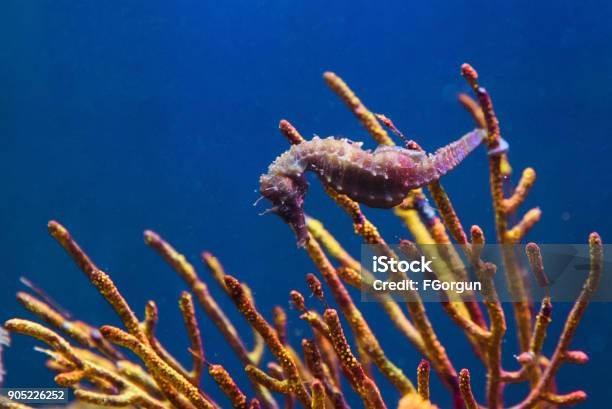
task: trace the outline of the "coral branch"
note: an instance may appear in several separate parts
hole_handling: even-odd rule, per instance
[[[387,133],[378,122],[374,114],[367,109],[343,80],[333,72],[326,72],[323,76],[326,83],[344,102],[370,134],[379,145],[394,145]]]
[[[525,185],[529,185],[528,181],[524,182],[517,194],[511,201],[510,206],[504,197],[503,180],[508,175],[507,144],[502,139],[498,120],[494,110],[492,101],[486,90],[478,85],[478,75],[475,69],[468,64],[462,64],[461,73],[476,94],[482,110],[486,126],[487,135],[486,142],[489,152],[489,169],[491,192],[495,214],[495,221],[498,241],[503,244],[515,243],[521,240],[527,232],[540,218],[539,209],[534,209],[527,214],[519,224],[509,231],[508,226],[509,209],[518,204],[525,199],[528,190]],[[521,350],[527,350],[531,336],[531,313],[520,267],[517,261],[513,250],[506,246],[502,246],[502,256],[507,283],[510,293],[515,301],[513,305],[515,320],[517,324],[519,344]]]
[[[430,397],[429,396],[429,386],[430,366],[427,360],[422,359],[420,363],[417,370],[417,377],[418,393],[425,401],[429,401]]]
[[[456,213],[447,195],[439,181],[434,181],[428,185],[431,194],[436,206],[452,236],[457,243],[462,246],[466,246],[468,243],[466,234]]]
[[[440,343],[426,315],[424,306],[418,294],[414,294],[414,302],[408,302],[407,306],[415,326],[423,340],[423,348],[427,356],[432,362],[437,372],[441,373],[448,386],[454,389],[456,385],[456,373],[444,349]],[[380,235],[377,228],[363,215],[358,204],[346,196],[339,194],[330,188],[326,190],[335,202],[346,211],[353,220],[355,231],[362,236],[367,244],[376,244],[378,249],[390,258],[397,259],[397,257]],[[307,251],[331,288],[336,299],[342,307],[344,303],[338,300],[344,298],[345,289],[340,282],[338,286],[335,282],[336,273],[318,245],[311,239],[306,246]],[[349,313],[342,311],[348,317]],[[375,363],[377,356],[373,356]],[[350,318],[349,323],[354,322]],[[393,371],[389,374],[393,377]],[[425,233],[429,238],[429,233]],[[334,289],[338,287],[338,292]],[[413,386],[410,391],[414,390]]]
[[[99,331],[95,328],[84,322],[70,320],[66,318],[52,307],[44,302],[24,292],[17,292],[17,300],[27,309],[51,326],[60,330],[80,344],[87,347],[93,348],[97,348],[103,353],[115,359],[122,359],[122,354],[114,348],[100,336]]]
[[[334,259],[335,259],[343,266],[336,269],[337,274],[347,283],[354,287],[367,290],[382,306],[397,329],[416,347],[418,351],[425,355],[426,351],[423,340],[420,334],[408,319],[396,301],[383,292],[372,291],[374,278],[371,273],[352,257],[348,253],[334,237],[328,232],[320,221],[308,216],[307,221],[308,229],[312,237],[316,239]],[[355,228],[361,231],[360,223],[366,224],[368,223],[357,205],[347,201],[347,210],[352,216],[356,223]],[[374,234],[371,239],[376,242],[383,242]],[[363,231],[376,231],[373,229],[369,229],[364,226]]]
[[[468,95],[462,93],[458,95],[458,100],[462,105],[470,114],[474,120],[474,121],[479,128],[486,129],[486,122],[482,110],[476,101],[475,101]]]
[[[237,355],[243,365],[258,364],[254,359],[260,349],[255,348],[256,354],[254,355],[249,352],[235,327],[209,292],[208,287],[199,277],[192,264],[188,262],[184,256],[178,252],[168,243],[153,231],[147,230],[144,234],[145,243],[155,250],[179,275],[188,285],[197,299],[200,305],[221,333],[230,346]],[[253,385],[258,397],[266,408],[276,408],[277,406],[272,396],[257,385]]]
[[[570,393],[562,395],[555,394],[549,393],[545,393],[541,395],[541,399],[547,402],[560,406],[572,406],[585,401],[588,395],[583,391],[575,391]]]
[[[201,252],[201,260],[208,269],[217,283],[229,294],[224,281],[226,275],[225,270],[218,258],[207,251]],[[262,338],[257,331],[253,331],[254,339],[254,344],[253,348],[248,354],[251,362],[256,365],[261,361],[262,356],[265,345]],[[252,303],[255,303],[250,290],[244,283],[243,285],[248,296]]]
[[[48,229],[51,234],[60,244],[71,257],[83,272],[88,275],[93,271],[99,270],[97,267],[72,237],[68,230],[58,222],[53,220],[48,222]]]
[[[184,368],[182,364],[175,359],[166,349],[157,338],[155,333],[158,321],[158,310],[156,305],[153,301],[149,301],[145,308],[145,319],[141,325],[146,336],[148,342],[155,353],[166,363],[185,378],[190,379],[195,384],[189,372]]]
[[[434,405],[429,402],[424,400],[417,394],[411,394],[403,396],[398,405],[397,409],[438,409],[438,406]]]
[[[169,384],[178,391],[183,394],[197,409],[214,409],[213,404],[187,379],[169,365],[154,352],[152,348],[138,339],[134,336],[123,331],[118,328],[110,326],[103,326],[100,330],[105,338],[114,343],[129,349],[137,355],[145,364],[154,378],[159,379],[162,384]]]
[[[82,359],[74,348],[64,339],[55,332],[36,323],[30,321],[18,319],[8,320],[4,325],[8,330],[32,337],[42,341],[54,348],[72,368],[72,375],[64,375],[63,380],[68,384],[82,378],[87,378],[95,384],[101,379],[121,387],[120,395],[110,395],[106,393],[96,393],[80,389],[75,389],[75,395],[78,399],[102,406],[107,406],[117,401],[123,401],[127,404],[139,405],[148,409],[165,409],[164,404],[148,394],[125,378],[112,371],[86,359]],[[134,336],[128,335],[135,340]]]
[[[537,363],[542,350],[548,327],[552,320],[552,305],[549,297],[546,297],[542,300],[539,312],[536,317],[535,325],[530,344],[530,352],[534,363]]]
[[[451,319],[461,328],[468,334],[480,342],[486,342],[491,336],[491,332],[483,328],[476,324],[469,318],[462,315],[458,313],[457,309],[453,303],[444,301],[440,303]]]
[[[536,174],[534,169],[530,168],[526,168],[523,173],[515,190],[512,196],[506,199],[504,199],[503,204],[505,212],[509,214],[515,212],[518,208],[525,200],[534,184],[536,179]]]
[[[501,389],[502,385],[501,374],[501,354],[503,338],[506,331],[506,324],[503,310],[499,302],[486,300],[484,302],[487,308],[491,323],[491,327],[490,331],[491,335],[488,344],[487,359],[488,357],[487,368],[487,389],[488,405],[489,409],[498,409],[503,403],[501,400]]]
[[[541,211],[539,208],[535,208],[528,211],[519,222],[511,229],[506,232],[506,241],[509,243],[516,243],[520,241],[531,229],[541,218]]]
[[[404,134],[397,128],[391,119],[386,116],[382,114],[374,114],[377,119],[381,122],[388,128],[397,136],[408,146],[409,145],[414,142],[408,140]]]
[[[326,304],[326,302],[324,294],[322,285],[318,278],[314,274],[310,273],[306,275],[306,281],[313,295],[323,303]]]
[[[284,346],[287,342],[287,316],[283,308],[279,306],[275,306],[273,309],[273,322],[278,338]]]
[[[290,385],[286,380],[280,380],[267,374],[258,368],[252,365],[248,365],[245,367],[245,371],[248,376],[254,383],[258,383],[262,385],[266,388],[279,393],[288,394],[292,393]]]
[[[526,399],[512,409],[528,409],[533,407],[546,391],[563,362],[579,323],[593,294],[596,290],[600,281],[603,263],[602,246],[602,242],[600,236],[596,233],[592,233],[589,237],[590,255],[590,272],[576,301],[566,320],[565,324],[557,345],[548,365],[537,384],[530,392]]]
[[[318,380],[324,387],[326,393],[335,409],[348,409],[348,406],[331,370],[328,365],[324,363],[323,359],[315,341],[304,339],[302,342],[302,347],[306,364],[314,378]]]
[[[589,360],[588,356],[585,352],[581,351],[567,351],[564,355],[564,360],[569,363],[580,365],[586,364]]]
[[[181,312],[184,320],[191,346],[190,351],[194,357],[193,362],[193,368],[191,373],[192,377],[192,381],[197,387],[199,384],[205,359],[200,332],[195,313],[195,309],[192,297],[190,293],[183,291],[179,303]]]
[[[242,285],[232,276],[225,275],[225,283],[232,299],[242,314],[249,323],[263,338],[269,349],[276,358],[281,366],[287,378],[286,381],[291,391],[305,407],[311,406],[311,401],[310,396],[302,384],[297,365],[290,353],[283,345],[274,330],[255,308],[247,295]]]
[[[414,387],[408,378],[403,374],[402,370],[393,364],[386,356],[375,336],[359,310],[355,305],[351,297],[339,278],[335,270],[316,241],[314,239],[306,241],[306,249],[310,257],[321,273],[340,307],[343,313],[347,318],[356,337],[362,342],[368,345],[368,353],[374,362],[381,371],[396,387],[399,391],[403,394],[415,391]]]
[[[243,364],[247,364],[252,363],[247,350],[243,342],[234,326],[225,315],[217,303],[208,291],[208,287],[198,276],[192,265],[186,260],[184,256],[176,251],[173,247],[154,232],[148,230],[144,232],[145,239],[145,243],[151,247],[167,261],[170,265],[185,281],[191,289],[202,307],[240,359]]]
[[[5,322],[4,326],[7,330],[30,336],[46,343],[52,347],[78,369],[84,369],[84,364],[80,358],[70,346],[68,342],[60,336],[51,330],[39,324],[29,321],[21,319],[12,319]]]
[[[247,409],[248,405],[247,397],[242,392],[236,384],[230,375],[223,366],[211,364],[208,368],[209,374],[221,389],[231,402],[233,408],[238,409]]]
[[[145,335],[135,314],[126,301],[115,286],[113,282],[107,274],[99,270],[95,270],[91,272],[90,279],[104,297],[114,309],[121,319],[123,323],[132,335],[142,342],[147,342]]]
[[[545,272],[541,255],[539,247],[534,243],[528,243],[525,248],[526,255],[527,255],[530,267],[536,278],[538,283],[542,287],[548,287],[550,283],[548,278]]]
[[[119,316],[129,332],[141,341],[145,341],[145,336],[141,329],[138,320],[126,301],[119,292],[110,278],[107,274],[97,268],[96,266],[71,236],[67,229],[57,222],[51,220],[48,225],[49,230],[53,237],[57,240],[94,285],[113,308]]]
[[[295,145],[300,143],[304,141],[304,139],[294,126],[287,120],[284,119],[279,122],[279,127],[280,131],[286,138],[290,144]]]
[[[371,381],[364,372],[363,368],[352,352],[344,333],[336,310],[332,309],[327,309],[324,314],[325,321],[329,327],[333,346],[336,353],[340,360],[341,365],[352,387],[361,397],[366,407],[377,407],[379,392],[377,387]]]
[[[459,376],[459,385],[460,389],[466,409],[479,409],[479,405],[476,402],[472,393],[470,381],[470,372],[466,369],[461,369]]]
[[[325,409],[325,405],[326,397],[325,391],[320,381],[316,380],[311,384],[312,404],[311,409]]]

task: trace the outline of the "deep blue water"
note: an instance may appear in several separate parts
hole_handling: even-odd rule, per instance
[[[258,217],[264,206],[254,208],[258,177],[272,160],[288,147],[276,129],[280,118],[290,119],[307,138],[314,134],[347,136],[373,146],[364,130],[324,84],[320,75],[330,69],[341,75],[373,111],[386,113],[406,133],[430,151],[463,134],[473,123],[455,101],[456,93],[468,90],[459,73],[460,63],[470,62],[479,70],[482,84],[491,92],[505,138],[511,143],[511,161],[517,173],[526,166],[534,166],[539,177],[528,204],[541,206],[544,215],[529,239],[546,243],[583,243],[594,229],[610,242],[612,98],[612,3],[603,1],[511,2],[383,2],[261,1],[192,2],[6,1],[0,5],[0,260],[0,320],[27,315],[14,300],[20,274],[31,278],[80,318],[95,324],[118,323],[112,311],[47,233],[46,222],[56,218],[68,227],[97,263],[108,272],[139,315],[147,299],[157,300],[161,316],[159,335],[171,351],[187,363],[189,356],[176,301],[184,284],[141,240],[144,228],[157,230],[198,265],[198,252],[209,249],[223,261],[227,270],[249,283],[266,315],[276,303],[286,306],[289,289],[308,290],[302,277],[313,268],[287,227],[274,216]],[[564,366],[557,381],[561,392],[584,388],[592,397],[583,407],[604,407],[611,397],[608,379],[601,375],[612,366],[608,345],[612,339],[609,303],[590,307],[573,344],[589,353],[592,361],[584,367]],[[494,238],[485,156],[480,150],[443,181],[466,227],[477,222]],[[17,336],[8,354],[8,386],[51,386],[53,377],[43,366],[43,356],[32,351],[33,341]],[[472,368],[476,397],[484,402],[484,373],[456,328],[435,305],[429,306],[432,319],[457,368]],[[394,331],[374,303],[361,305],[387,352],[412,378],[420,357]],[[323,220],[348,248],[358,253],[360,244],[347,217],[333,206],[315,181],[306,202],[307,211]],[[201,319],[209,361],[221,363],[237,375],[242,369],[209,321]],[[408,234],[388,212],[369,211],[390,242]],[[568,306],[557,306],[547,352],[551,351]],[[504,360],[509,368],[517,351],[512,327],[505,340]],[[293,311],[289,311],[294,346],[307,331]],[[243,320],[213,282],[213,292],[244,331]],[[448,408],[449,396],[436,379],[432,391],[433,401]],[[507,403],[516,403],[525,391],[512,387]],[[397,398],[389,384],[379,381],[390,402]],[[227,405],[207,378],[206,388]]]

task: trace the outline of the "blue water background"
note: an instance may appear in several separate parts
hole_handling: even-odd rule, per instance
[[[96,262],[109,273],[140,316],[147,299],[157,300],[160,310],[159,337],[176,356],[189,363],[186,340],[176,302],[184,283],[142,242],[143,229],[157,230],[192,260],[248,341],[250,336],[242,319],[197,261],[200,250],[209,249],[223,261],[227,270],[249,283],[266,317],[275,303],[286,307],[289,289],[307,290],[303,277],[314,268],[279,218],[257,216],[267,205],[254,206],[258,177],[287,144],[277,131],[278,119],[287,118],[308,138],[314,134],[346,136],[374,147],[364,130],[322,81],[325,69],[339,73],[373,111],[387,113],[405,133],[431,151],[472,128],[471,120],[456,102],[456,93],[469,90],[458,73],[460,64],[467,61],[479,69],[483,85],[492,93],[504,136],[510,142],[515,178],[525,166],[534,166],[539,178],[527,205],[542,207],[543,217],[529,239],[549,243],[584,243],[589,233],[597,229],[608,243],[612,234],[610,214],[612,103],[612,3],[603,1],[509,2],[472,1],[388,2],[256,1],[194,2],[6,1],[0,7],[0,319],[28,315],[14,300],[21,274],[31,278],[80,318],[95,324],[120,324],[113,312],[47,233],[46,222],[56,218],[68,227]],[[609,346],[612,336],[609,303],[590,306],[573,344],[591,355],[588,366],[564,366],[557,379],[560,392],[585,388],[592,397],[584,407],[600,407],[610,399],[609,379],[602,375],[612,367]],[[491,242],[494,236],[484,150],[480,150],[442,181],[466,227],[476,223],[484,227]],[[8,354],[8,386],[52,386],[52,375],[43,367],[44,357],[32,351],[33,341],[17,336]],[[431,317],[458,370],[464,367],[472,369],[477,398],[484,403],[484,372],[462,335],[435,304],[428,306]],[[420,357],[394,330],[375,303],[360,305],[387,352],[412,378]],[[349,219],[324,194],[315,180],[305,205],[353,252],[359,252],[360,239],[353,235]],[[208,360],[223,364],[245,385],[240,365],[210,322],[200,313]],[[367,211],[390,242],[408,236],[404,228],[386,211]],[[557,306],[546,349],[550,353],[569,306]],[[513,327],[505,338],[503,359],[508,369],[514,369],[513,354],[518,353]],[[290,309],[292,344],[310,333]],[[433,401],[446,408],[451,400],[437,378],[432,385]],[[387,382],[376,375],[391,407],[397,395]],[[206,376],[204,386],[225,406],[229,405]],[[525,389],[511,387],[507,403],[517,403]]]

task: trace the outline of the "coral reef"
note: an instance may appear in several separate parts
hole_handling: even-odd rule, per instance
[[[467,234],[437,175],[445,173],[440,171],[403,191],[401,203],[392,210],[408,229],[414,241],[402,240],[400,250],[406,254],[419,251],[418,245],[437,244],[428,248],[437,277],[462,277],[468,267],[462,262],[464,256],[484,284],[482,302],[473,293],[465,300],[438,303],[460,329],[487,371],[486,395],[477,400],[472,392],[469,369],[457,371],[430,321],[424,302],[416,292],[404,307],[385,293],[373,293],[401,336],[424,357],[416,368],[401,368],[389,358],[346,286],[360,288],[374,278],[314,217],[306,216],[298,237],[320,274],[305,277],[313,305],[307,305],[305,295],[294,289],[290,294],[291,304],[312,330],[311,337],[302,339],[300,354],[287,335],[287,313],[279,306],[268,320],[258,309],[247,285],[225,272],[220,262],[211,253],[202,252],[202,261],[253,330],[253,347],[249,349],[243,335],[236,329],[191,263],[155,232],[145,231],[144,242],[160,255],[185,282],[189,290],[180,294],[179,303],[194,360],[188,367],[171,356],[156,336],[158,313],[155,302],[148,302],[141,321],[108,275],[93,262],[61,224],[52,220],[47,227],[55,238],[120,317],[124,328],[106,325],[98,328],[77,320],[44,297],[44,292],[16,294],[20,303],[47,325],[19,318],[10,319],[3,325],[8,331],[36,338],[46,344],[47,366],[56,373],[55,383],[73,389],[77,400],[97,406],[195,409],[207,409],[231,406],[235,408],[279,408],[278,398],[283,396],[287,409],[299,405],[306,408],[348,408],[346,396],[354,392],[366,408],[436,409],[429,391],[430,373],[436,373],[452,395],[455,408],[481,409],[480,399],[490,409],[504,408],[504,386],[523,382],[529,385],[528,396],[510,408],[521,409],[574,405],[587,399],[585,391],[557,392],[554,379],[562,364],[585,364],[589,359],[584,352],[570,349],[572,338],[601,276],[602,265],[602,241],[596,233],[590,234],[590,273],[569,315],[553,352],[545,355],[543,345],[552,316],[551,298],[545,296],[535,317],[521,275],[521,268],[516,253],[507,249],[502,255],[508,286],[517,301],[511,303],[520,350],[515,371],[501,367],[502,342],[508,324],[492,278],[498,267],[480,257],[485,238],[481,228],[473,225]],[[458,99],[473,118],[487,146],[491,189],[498,243],[518,245],[540,217],[540,209],[528,210],[519,222],[510,226],[509,217],[524,201],[535,180],[534,169],[526,169],[512,195],[504,196],[503,181],[511,172],[507,152],[489,94],[478,83],[478,75],[472,67],[465,63],[460,70],[477,97],[477,102],[465,94]],[[416,142],[407,140],[388,117],[370,112],[338,76],[328,72],[323,77],[332,90],[341,98],[379,145],[394,145],[383,125],[406,142],[406,148],[381,150],[416,158],[428,158]],[[362,196],[335,190],[343,184],[323,183],[328,194],[350,218],[356,233],[390,259],[399,257],[363,212],[357,200]],[[244,367],[244,373],[231,373],[218,362],[213,362],[205,355],[206,341],[200,333],[195,301],[213,322]],[[549,285],[538,245],[530,243],[525,246],[531,269],[542,286]],[[280,121],[280,130],[297,152],[311,146],[287,120]],[[399,403],[385,400],[372,374],[376,370],[402,395]],[[228,400],[218,403],[199,385],[204,371],[209,374]],[[250,390],[241,390],[234,380],[245,374],[250,383]],[[452,151],[445,162],[455,164],[475,146],[470,145],[457,159]],[[0,398],[0,407],[21,408],[26,406]],[[322,175],[337,178],[331,162],[326,164]],[[130,350],[141,362],[128,361],[122,350]],[[298,179],[282,178],[280,182],[292,184]],[[439,216],[425,195],[428,190]],[[375,187],[359,185],[360,193]],[[335,148],[350,150],[347,142]],[[303,196],[305,186],[293,190]],[[270,353],[274,360],[264,364]]]

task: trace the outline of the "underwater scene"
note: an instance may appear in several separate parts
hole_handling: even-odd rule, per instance
[[[0,177],[2,184],[0,210],[0,408],[290,409],[294,408],[487,409],[612,408],[612,318],[612,142],[612,3],[603,1],[513,2],[489,1],[176,1],[7,1],[0,2]]]

